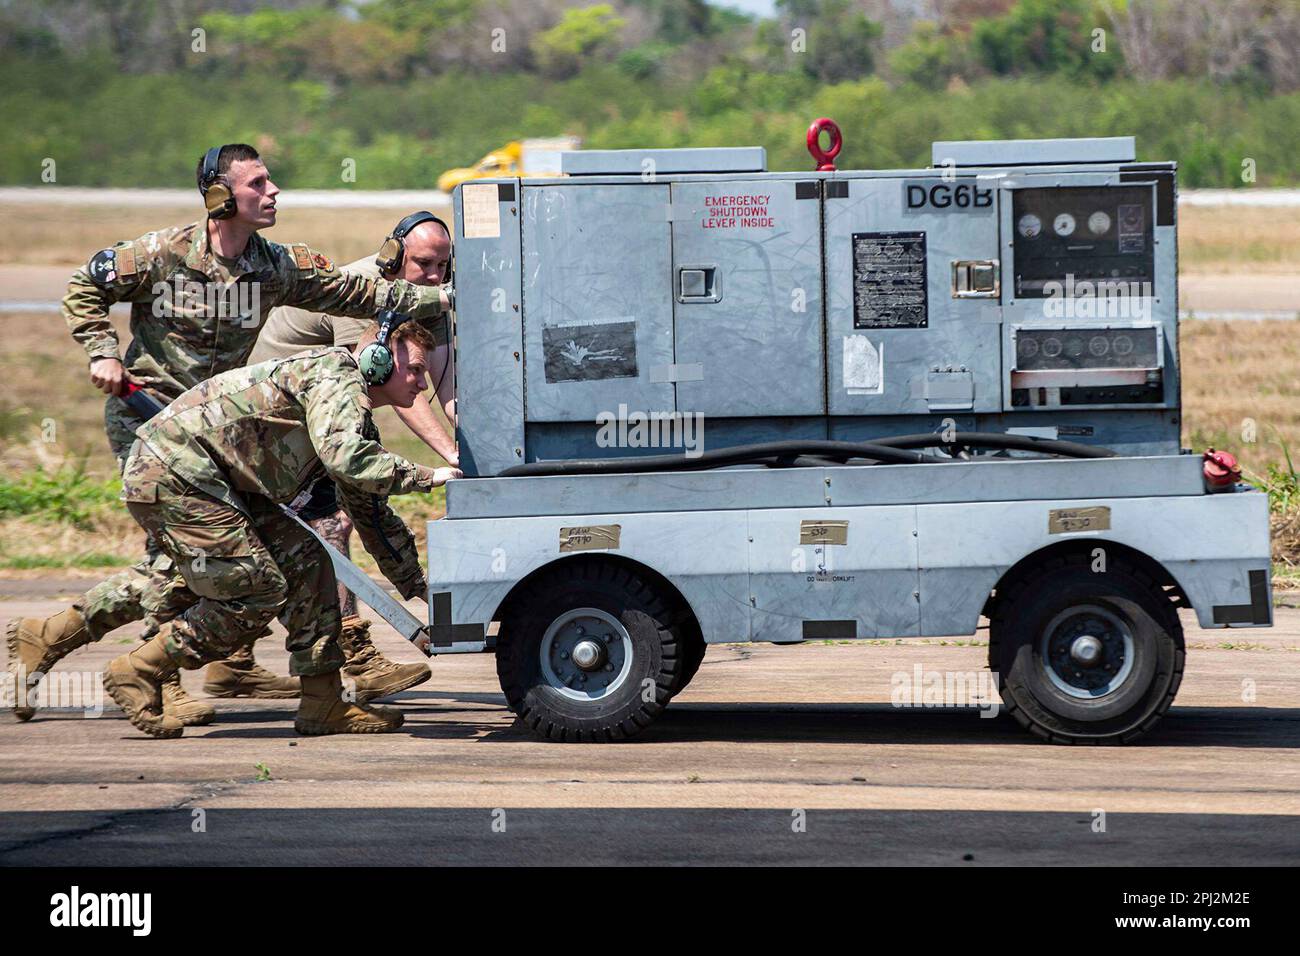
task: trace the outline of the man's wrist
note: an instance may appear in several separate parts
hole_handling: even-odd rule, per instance
[[[405,599],[409,599],[421,596],[427,593],[427,580],[423,576],[413,579],[407,579],[400,582],[393,582],[399,593]]]
[[[449,456],[456,456],[456,445],[442,434],[442,442],[441,447],[439,441],[421,436],[429,448],[437,455],[445,460],[449,460]]]

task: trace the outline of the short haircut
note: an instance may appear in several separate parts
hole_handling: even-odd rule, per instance
[[[241,143],[223,145],[218,156],[217,168],[219,175],[225,175],[234,162],[242,160],[253,160],[260,159],[260,155],[253,146]],[[199,159],[196,168],[196,183],[202,188],[202,180],[205,152]]]
[[[426,353],[432,353],[437,347],[437,343],[432,332],[417,321],[408,319],[390,332],[388,343],[390,349],[400,342],[413,343],[420,346]],[[372,322],[362,330],[358,344],[358,349],[377,340],[380,326],[377,322]]]

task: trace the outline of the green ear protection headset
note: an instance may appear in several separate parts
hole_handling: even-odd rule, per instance
[[[219,220],[233,217],[236,212],[236,202],[229,187],[221,178],[219,171],[219,158],[223,146],[217,146],[209,149],[205,154],[200,179],[200,191],[205,203],[209,218]]]
[[[380,327],[376,341],[366,346],[358,355],[358,365],[367,384],[373,386],[381,386],[391,379],[395,366],[395,360],[388,342],[393,330],[403,322],[409,319],[409,315],[386,308],[381,310],[375,315]]]

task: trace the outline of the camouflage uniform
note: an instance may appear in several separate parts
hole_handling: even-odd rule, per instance
[[[143,427],[124,471],[123,496],[137,522],[155,537],[182,576],[190,607],[173,623],[166,640],[167,655],[178,665],[192,670],[250,640],[277,614],[287,630],[292,673],[300,676],[332,673],[344,663],[337,641],[340,623],[334,572],[324,548],[276,507],[302,497],[320,477],[331,476],[366,548],[404,598],[424,593],[425,580],[412,534],[387,505],[387,495],[432,489],[436,472],[389,453],[380,445],[365,384],[354,357],[344,348],[327,348],[224,373],[193,387]]]
[[[255,233],[238,259],[221,258],[210,247],[206,221],[160,230],[102,251],[72,276],[62,310],[74,338],[83,345],[90,359],[119,357],[119,341],[108,316],[111,303],[131,302],[131,341],[123,361],[128,371],[164,404],[213,375],[244,365],[269,311],[281,305],[293,305],[356,318],[372,318],[378,307],[388,305],[446,328],[446,297],[442,290],[341,272],[327,258],[302,245],[280,246]],[[177,615],[192,595],[178,593],[170,561],[151,534],[147,559],[87,592],[75,605],[96,641],[115,628],[148,614],[154,624]],[[112,450],[122,468],[142,422],[122,399],[110,396],[105,405],[106,430]],[[207,296],[214,289],[229,316],[223,318]],[[240,311],[234,306],[250,304],[251,288],[257,289],[256,308]],[[169,309],[161,308],[163,293],[167,293]]]
[[[305,350],[331,345],[352,348],[358,343],[371,318],[361,319],[327,314],[290,306],[281,306],[271,312],[248,360],[250,364],[289,356]],[[374,279],[383,278],[375,259],[377,255],[372,254],[342,266],[343,271]],[[448,324],[441,315],[417,321],[429,330],[438,346],[448,345]]]

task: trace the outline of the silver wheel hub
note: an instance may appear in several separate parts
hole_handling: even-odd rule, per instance
[[[585,671],[593,671],[598,669],[604,661],[605,654],[603,645],[591,640],[582,640],[575,645],[571,653],[572,660],[578,667]]]
[[[542,675],[548,685],[561,695],[582,702],[596,701],[612,694],[624,683],[632,669],[633,646],[630,634],[618,618],[602,609],[586,607],[572,609],[557,617],[546,630],[540,643],[539,654]]]
[[[1136,655],[1134,639],[1129,624],[1109,608],[1096,605],[1077,605],[1061,612],[1050,621],[1044,630],[1039,645],[1039,664],[1048,680],[1057,688],[1069,696],[1085,700],[1096,699],[1118,691],[1132,673]]]
[[[1070,654],[1073,660],[1086,666],[1092,666],[1100,661],[1103,651],[1103,644],[1099,639],[1090,635],[1084,635],[1075,639],[1070,649]]]

